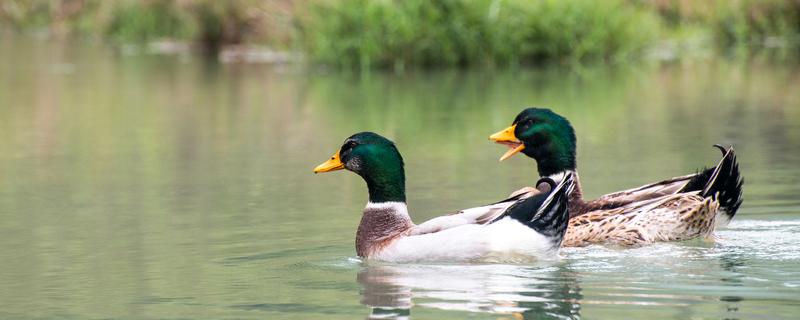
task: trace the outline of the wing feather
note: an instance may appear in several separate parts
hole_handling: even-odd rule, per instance
[[[434,218],[420,224],[411,229],[409,235],[418,235],[437,232],[443,230],[463,225],[472,224],[484,225],[496,219],[506,211],[510,206],[518,201],[529,197],[538,193],[540,191],[530,187],[526,187],[512,193],[510,197],[495,203],[487,205],[465,209],[451,214]]]
[[[596,202],[610,202],[622,204],[632,203],[657,198],[664,196],[678,193],[696,174],[691,174],[672,178],[630,189],[607,194],[589,202],[589,204]]]

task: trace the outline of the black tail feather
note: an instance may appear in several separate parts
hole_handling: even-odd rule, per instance
[[[722,151],[723,156],[718,165],[712,168],[704,170],[691,179],[681,191],[682,192],[701,191],[702,197],[717,197],[720,204],[720,210],[724,213],[728,220],[732,219],[735,215],[742,202],[742,187],[744,180],[740,172],[737,159],[732,146],[727,149],[719,145],[713,145]]]
[[[719,189],[719,194],[718,199],[720,203],[721,210],[723,210],[729,221],[734,217],[742,203],[742,188],[744,181],[739,169],[739,165],[732,147],[729,147],[729,153],[730,155],[729,160],[726,164],[728,171],[727,178],[723,180]]]
[[[679,192],[687,192],[698,191],[703,190],[707,183],[710,179],[713,173],[716,169],[716,166],[711,168],[704,168],[697,173]]]
[[[508,208],[502,216],[508,216],[524,224],[552,240],[554,249],[559,247],[567,227],[569,218],[568,205],[568,197],[574,188],[574,178],[572,174],[568,174],[557,186],[554,181],[544,178],[537,183],[537,187],[540,183],[549,183],[551,191],[549,193],[537,195],[520,201]]]

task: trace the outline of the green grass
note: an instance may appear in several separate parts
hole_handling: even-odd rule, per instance
[[[628,5],[623,1],[567,1],[483,0],[469,1],[461,0],[427,1],[423,0],[389,1],[356,0],[327,2],[312,6],[310,15],[301,22],[302,44],[312,59],[318,62],[348,68],[387,67],[402,68],[409,66],[515,65],[557,61],[577,62],[601,59],[617,59],[638,52],[653,41],[658,33],[658,16],[644,8]]]
[[[739,6],[734,2],[722,3],[719,12],[711,18],[714,29],[723,45],[758,45],[771,38],[796,38],[800,29],[800,2],[796,1],[762,0],[758,1],[749,0],[740,2]]]
[[[179,10],[172,1],[154,1],[145,4],[133,3],[124,3],[113,8],[112,18],[105,30],[108,36],[121,42],[138,42],[161,38],[175,38],[179,39],[192,38],[196,32],[190,15]]]
[[[670,27],[688,26],[707,30],[721,47],[745,45],[763,45],[766,40],[779,38],[788,42],[796,41],[800,30],[800,1],[790,0],[721,0],[689,1],[669,0],[653,6]]]

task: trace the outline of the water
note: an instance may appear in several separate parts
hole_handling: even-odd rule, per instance
[[[56,43],[6,36],[0,38],[0,295],[0,319],[334,319],[411,317],[415,319],[666,318],[794,319],[800,311],[800,94],[800,67],[765,59],[731,60],[720,58],[671,64],[565,70],[557,68],[511,72],[444,71],[398,75],[371,74],[362,77],[256,65],[218,65],[194,56],[132,55],[92,43]],[[368,129],[394,139],[405,157],[411,215],[417,222],[458,209],[488,203],[534,181],[534,162],[521,156],[497,163],[505,148],[488,142],[488,135],[508,125],[519,110],[526,105],[549,106],[571,119],[579,138],[579,166],[587,197],[697,170],[719,159],[713,143],[734,143],[746,181],[743,207],[730,227],[717,232],[718,240],[663,244],[628,250],[598,246],[562,250],[562,261],[538,265],[383,264],[362,262],[354,256],[353,238],[367,194],[362,180],[348,172],[313,175],[312,168],[338,149],[345,136]]]

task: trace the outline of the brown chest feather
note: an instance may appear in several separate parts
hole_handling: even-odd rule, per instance
[[[403,236],[414,226],[407,214],[397,212],[389,208],[374,209],[366,208],[358,228],[356,238],[356,250],[359,257],[369,257],[382,249],[387,245],[397,238]]]

